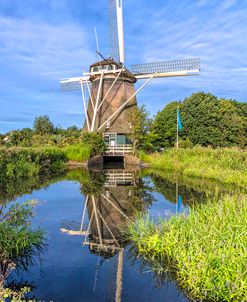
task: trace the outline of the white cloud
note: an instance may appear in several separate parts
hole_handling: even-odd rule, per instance
[[[93,54],[90,50],[88,39],[86,32],[83,27],[75,24],[61,24],[57,25],[39,22],[26,19],[13,19],[5,17],[0,17],[0,55],[4,60],[8,59],[12,64],[16,64],[16,69],[24,69],[22,73],[29,73],[36,78],[41,77],[52,80],[58,80],[60,77],[70,75],[74,72],[81,72],[83,68],[88,68],[88,63],[92,61]]]

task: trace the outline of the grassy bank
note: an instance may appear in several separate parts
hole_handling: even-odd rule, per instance
[[[42,173],[46,173],[48,172],[54,174],[59,173],[65,169],[65,163],[67,159],[63,151],[57,148],[50,147],[48,148],[24,148],[14,147],[12,148],[4,148],[0,149],[0,180],[3,181],[6,179],[15,179],[23,177],[31,177],[36,176]]]
[[[246,235],[247,229],[246,225],[247,217],[247,197],[240,197],[242,198],[226,196],[220,202],[212,201],[206,204],[192,208],[187,218],[183,215],[174,217],[167,221],[161,221],[157,226],[147,218],[140,218],[129,225],[128,232],[128,236],[134,243],[141,255],[150,260],[150,265],[155,267],[155,262],[159,262],[161,271],[169,271],[175,274],[180,285],[188,294],[192,299],[210,301],[247,301],[247,272],[246,268],[247,258],[247,239]]]
[[[187,177],[207,179],[221,182],[225,184],[229,184],[243,186],[247,186],[247,151],[243,151],[238,149],[233,149],[223,148],[219,149],[203,148],[194,148],[192,149],[181,149],[177,151],[174,149],[169,150],[162,153],[155,153],[150,155],[140,152],[139,156],[141,160],[150,164],[151,168],[162,171],[179,173]]]
[[[71,145],[66,147],[62,149],[64,151],[65,155],[68,160],[82,162],[86,161],[90,158],[91,150],[90,145],[76,144],[75,145]]]
[[[90,147],[77,144],[78,145],[73,145],[63,148],[54,147],[34,148],[23,148],[19,147],[5,148],[0,148],[0,181],[2,182],[8,179],[16,179],[25,177],[27,178],[37,176],[43,174],[58,174],[64,171],[66,167],[66,163],[68,160],[79,161],[84,161],[90,158]]]

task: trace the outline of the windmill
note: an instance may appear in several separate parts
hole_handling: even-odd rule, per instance
[[[62,90],[81,90],[85,119],[84,130],[89,132],[96,131],[102,132],[108,148],[107,150],[108,154],[131,153],[131,143],[128,137],[133,128],[129,118],[130,114],[137,106],[136,95],[151,81],[158,78],[198,75],[200,70],[200,59],[196,58],[144,64],[136,64],[127,69],[125,63],[124,30],[122,0],[108,0],[108,34],[110,57],[104,58],[101,54],[102,60],[91,65],[88,72],[83,72],[81,76],[60,80]],[[135,91],[135,83],[140,80],[144,81],[140,87]]]
[[[82,214],[81,222],[63,220],[61,224],[60,231],[65,234],[73,236],[80,236],[84,237],[83,246],[88,246],[91,253],[98,255],[98,259],[95,271],[95,280],[93,290],[94,292],[96,289],[97,277],[100,265],[105,259],[113,258],[116,254],[115,260],[117,261],[115,275],[116,284],[115,288],[111,286],[110,291],[115,290],[115,301],[120,302],[123,285],[123,272],[125,244],[123,240],[123,236],[121,230],[128,219],[133,216],[143,203],[141,198],[133,189],[139,182],[137,175],[134,171],[118,170],[104,170],[105,177],[102,186],[98,192],[86,190],[85,199]],[[97,173],[95,181],[100,184],[99,177],[103,174]],[[90,177],[90,184],[94,181],[94,177]],[[86,189],[86,183],[81,185]]]

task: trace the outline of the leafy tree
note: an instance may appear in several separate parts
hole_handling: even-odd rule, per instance
[[[183,130],[180,134],[180,138],[184,140],[188,139],[194,145],[198,144],[203,146],[224,147],[238,146],[243,147],[247,146],[247,104],[225,99],[219,99],[210,93],[198,92],[187,98],[179,105],[183,124]],[[155,146],[165,148],[174,146],[176,139],[176,110],[179,102],[172,102],[165,107],[155,118],[151,132],[153,141],[152,142]]]
[[[134,154],[135,154],[138,148],[143,148],[147,149],[150,144],[149,138],[148,136],[152,122],[150,118],[149,120],[149,115],[144,105],[136,109],[132,110],[129,116],[129,123],[132,125],[131,132],[129,135],[129,137],[131,140],[133,144],[133,148]]]
[[[185,100],[182,107],[182,117],[184,121],[184,126],[183,137],[189,137],[189,138],[193,144],[201,144],[202,146],[206,146],[210,145],[214,147],[223,147],[238,146],[243,147],[247,144],[246,137],[246,117],[243,109],[242,111],[236,106],[237,102],[232,100],[220,99],[213,95],[208,93],[199,92],[186,99]]]
[[[32,129],[29,128],[25,128],[21,130],[16,130],[12,131],[6,135],[8,137],[8,141],[6,142],[6,146],[8,147],[15,146],[30,147],[32,143],[32,139],[33,133]]]
[[[157,148],[167,148],[171,147],[175,144],[177,127],[176,126],[177,108],[180,104],[177,102],[173,102],[169,104],[161,111],[159,112],[158,113],[155,118],[153,124],[150,134],[151,138],[151,143]]]
[[[81,138],[82,142],[86,145],[89,145],[91,148],[91,156],[94,156],[99,154],[103,154],[106,149],[106,146],[103,137],[102,133],[96,132],[83,132]]]
[[[43,115],[45,116],[40,116],[35,118],[34,125],[35,126],[33,126],[36,133],[39,134],[43,135],[46,134],[53,134],[55,131],[53,123],[52,123],[47,115]]]

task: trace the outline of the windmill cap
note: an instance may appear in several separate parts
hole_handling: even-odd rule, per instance
[[[111,59],[107,59],[100,61],[99,61],[95,63],[90,66],[90,71],[91,69],[91,68],[99,66],[114,65],[115,65],[118,70],[122,68],[123,66],[122,64],[117,62],[110,58]],[[127,78],[133,83],[135,83],[137,81],[134,75],[126,68],[125,67],[121,74],[123,76]],[[94,77],[95,79],[95,76],[91,76],[91,81]]]
[[[96,66],[108,65],[112,64],[117,66],[118,68],[122,68],[122,64],[121,63],[117,63],[117,62],[110,58],[108,59],[104,59],[106,60],[99,61],[91,65],[90,68]]]

